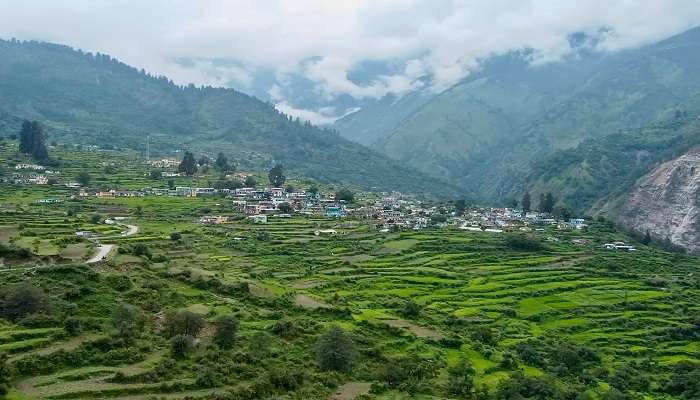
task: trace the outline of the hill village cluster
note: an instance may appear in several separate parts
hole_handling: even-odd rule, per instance
[[[573,218],[567,221],[554,219],[549,213],[529,212],[508,208],[471,207],[460,216],[453,210],[445,210],[444,207],[423,203],[404,196],[400,192],[361,195],[351,208],[344,200],[337,200],[334,193],[286,192],[284,188],[252,188],[224,189],[178,186],[173,189],[149,188],[138,190],[123,190],[89,191],[80,187],[79,182],[65,182],[64,186],[79,191],[74,197],[83,198],[87,197],[106,198],[155,196],[196,197],[220,195],[230,199],[233,212],[241,213],[253,223],[266,224],[269,218],[290,218],[293,214],[334,218],[350,217],[369,222],[381,232],[389,232],[393,230],[422,230],[430,225],[439,227],[454,226],[466,231],[494,232],[544,230],[545,225],[562,229],[584,229],[587,225],[583,218]],[[43,166],[30,164],[19,164],[14,168],[19,171],[14,174],[12,183],[44,185],[49,184],[49,176],[58,176],[58,171],[52,171]],[[200,218],[199,223],[213,225],[229,223],[229,216],[219,215],[208,215]],[[622,242],[604,243],[606,249],[614,250],[635,251],[634,247]],[[332,235],[338,233],[332,229],[315,231],[317,235]],[[44,204],[60,202],[59,199],[48,198],[36,201]],[[163,160],[151,162],[154,166],[172,167]],[[233,178],[244,180],[247,175],[238,172]],[[176,172],[167,176],[179,176]]]

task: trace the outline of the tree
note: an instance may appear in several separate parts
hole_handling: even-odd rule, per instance
[[[458,216],[459,214],[459,216],[463,215],[466,208],[466,203],[464,199],[460,199],[455,202],[455,209]]]
[[[184,173],[188,176],[193,176],[197,171],[197,164],[194,156],[192,152],[186,151],[183,156],[183,158],[178,168],[178,171]]]
[[[205,156],[201,156],[197,162],[199,166],[202,166],[209,165],[209,158]]]
[[[515,198],[514,197],[511,201],[511,209],[517,209],[518,205],[519,205],[519,201]]]
[[[90,218],[91,223],[95,224],[99,224],[101,221],[102,220],[102,216],[100,214],[96,213],[94,214],[92,214]]]
[[[230,349],[235,341],[239,325],[237,320],[231,316],[223,316],[217,320],[216,329],[213,340],[219,347],[226,349]]]
[[[648,245],[651,243],[652,239],[650,233],[651,232],[647,229],[643,238],[642,239],[642,244],[647,245]]]
[[[135,306],[127,304],[121,304],[116,307],[112,313],[110,324],[114,331],[115,335],[123,339],[130,340],[140,336],[146,324],[146,318],[142,310]]]
[[[313,194],[311,195],[315,196],[319,193],[319,189],[317,185],[313,184],[315,185],[311,185],[308,190],[308,193]]]
[[[2,316],[12,321],[16,321],[28,315],[48,310],[49,299],[45,292],[40,288],[27,284],[22,283],[11,286],[2,292],[5,292],[0,297],[0,311]]]
[[[291,206],[288,202],[284,202],[279,204],[278,207],[281,213],[288,214],[292,211],[292,207]]]
[[[277,187],[282,187],[286,181],[286,177],[284,176],[284,172],[282,164],[277,164],[272,168],[271,168],[268,174],[269,181],[272,186]]]
[[[334,326],[319,338],[316,344],[316,358],[319,368],[325,370],[346,371],[351,369],[355,356],[355,351],[353,341],[340,327]]]
[[[35,121],[32,122],[25,120],[22,125],[20,133],[20,143],[19,148],[20,152],[27,154],[39,161],[43,162],[48,160],[48,152],[46,148],[43,129],[39,123]]]
[[[220,171],[225,172],[229,171],[231,168],[227,157],[223,152],[219,152],[215,163],[216,166]]]
[[[91,181],[92,178],[88,171],[81,171],[77,174],[76,179],[81,186],[88,186]]]
[[[341,200],[351,203],[354,201],[354,196],[353,192],[346,188],[341,188],[343,189],[338,190],[335,195],[335,199],[340,201]]]
[[[523,196],[521,201],[521,205],[524,212],[529,212],[531,208],[531,197],[529,192],[526,192]]]
[[[192,337],[196,337],[204,326],[205,322],[201,315],[186,310],[181,312],[172,311],[166,312],[166,321],[164,329],[167,336],[172,337],[178,335],[187,335]]]
[[[552,213],[552,212],[554,208],[555,201],[553,196],[551,192],[549,192],[545,194],[547,195],[541,195],[540,200],[540,211],[546,213]]]
[[[176,359],[182,359],[186,357],[188,353],[192,350],[193,346],[193,338],[188,335],[181,334],[175,336],[171,338],[170,344],[171,348],[171,356]]]
[[[417,317],[420,313],[421,309],[419,305],[415,302],[411,300],[410,300],[405,303],[403,308],[402,310],[402,314],[407,317]]]
[[[288,193],[293,193],[297,190],[296,189],[293,185],[287,185],[285,188],[285,192]]]
[[[506,236],[505,240],[505,244],[509,247],[514,250],[523,251],[538,251],[543,249],[543,247],[539,240],[533,235],[529,235],[517,233],[511,233]]]
[[[248,176],[247,176],[244,182],[244,185],[245,187],[254,188],[257,186],[257,182],[254,176],[250,175]]]
[[[150,178],[153,180],[158,180],[162,179],[162,171],[158,170],[154,170],[150,171]]]
[[[465,399],[470,399],[474,398],[474,388],[475,390],[474,382],[475,370],[466,358],[462,357],[455,366],[448,368],[448,378],[447,389],[449,393],[456,395],[460,398]]]
[[[173,241],[179,241],[182,237],[181,233],[177,232],[172,232],[170,235],[170,239]]]
[[[4,353],[0,353],[0,399],[5,399],[9,391],[10,387],[10,368],[7,362],[7,357]]]

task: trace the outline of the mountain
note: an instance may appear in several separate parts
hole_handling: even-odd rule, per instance
[[[532,163],[525,185],[534,194],[552,192],[558,200],[559,206],[594,214],[614,215],[628,195],[635,191],[641,178],[666,161],[677,158],[700,144],[700,120],[695,116],[687,115],[639,129],[632,129],[598,138],[587,139],[574,148],[555,151],[546,157]]]
[[[338,136],[336,132],[296,121],[278,111],[271,105],[231,89],[174,85],[168,78],[151,76],[106,55],[85,53],[65,46],[38,42],[13,41],[0,41],[0,128],[5,135],[16,132],[22,119],[38,120],[45,125],[51,140],[60,142],[105,145],[141,149],[145,147],[146,136],[150,135],[152,154],[166,153],[185,148],[214,155],[221,150],[227,152],[244,167],[267,168],[274,162],[281,162],[292,171],[324,182],[354,185],[369,188],[393,189],[417,193],[453,196],[456,192],[451,186],[438,182],[379,153]]]
[[[595,52],[582,45],[570,56],[559,62],[531,65],[528,51],[517,52],[492,58],[484,63],[481,69],[447,91],[414,102],[411,98],[384,100],[336,122],[335,126],[344,137],[356,140],[434,176],[446,179],[470,190],[478,200],[485,202],[505,202],[523,192],[535,163],[560,150],[573,149],[584,141],[616,134],[621,131],[644,128],[658,122],[671,121],[679,113],[700,110],[700,27],[657,43],[640,48],[612,53]]]
[[[651,237],[677,245],[694,252],[700,252],[700,147],[694,147],[686,153],[670,161],[663,163],[641,179],[632,194],[623,201],[616,215],[616,220],[623,225],[640,232],[649,232]]]

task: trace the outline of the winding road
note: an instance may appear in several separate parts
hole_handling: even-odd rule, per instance
[[[96,263],[101,261],[111,252],[115,245],[109,244],[99,244],[99,239],[96,239],[95,243],[98,244],[97,249],[98,250],[96,254],[88,260],[85,263],[90,264]],[[138,226],[134,225],[124,225],[127,227],[127,231],[119,235],[122,237],[125,237],[135,235],[139,230]]]

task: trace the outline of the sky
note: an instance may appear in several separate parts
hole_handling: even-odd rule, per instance
[[[573,33],[586,33],[596,51],[615,51],[651,43],[700,25],[700,2],[694,0],[297,0],[0,0],[0,38],[47,41],[69,45],[86,51],[107,53],[129,64],[155,74],[168,76],[177,83],[231,87],[274,102],[280,110],[317,123],[329,123],[369,101],[390,94],[399,96],[418,89],[439,93],[475,71],[484,59],[516,50],[529,49],[532,64],[555,62],[573,51],[569,39]]]

